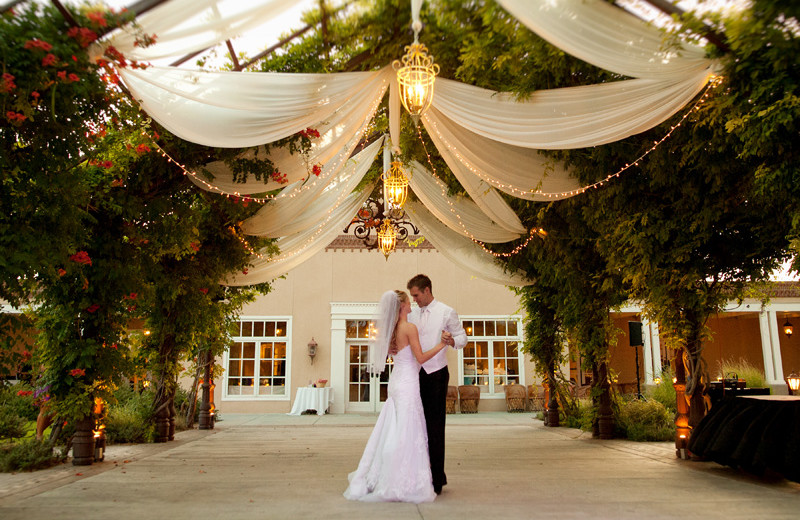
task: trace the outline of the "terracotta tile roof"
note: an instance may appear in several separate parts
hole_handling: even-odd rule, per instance
[[[352,235],[340,235],[335,239],[326,247],[325,251],[346,250],[366,250],[367,248],[363,241]],[[397,250],[407,250],[411,251],[416,250],[435,250],[432,244],[426,240],[424,240],[415,247],[410,246],[404,241],[399,241],[396,247]],[[409,239],[413,241],[419,238],[418,236],[410,236]]]
[[[767,295],[771,298],[785,298],[800,297],[800,282],[796,281],[776,281],[768,284],[765,290]]]

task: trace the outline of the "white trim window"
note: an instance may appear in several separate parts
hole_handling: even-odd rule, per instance
[[[485,397],[504,397],[504,385],[514,383],[525,384],[524,371],[524,356],[518,348],[522,343],[522,325],[521,318],[516,316],[507,316],[499,317],[482,316],[478,317],[462,317],[462,323],[468,337],[467,345],[459,351],[459,385],[478,385]]]
[[[230,347],[226,352],[224,358],[225,369],[223,399],[228,400],[289,400],[290,376],[291,317],[249,317],[240,319],[237,332]]]

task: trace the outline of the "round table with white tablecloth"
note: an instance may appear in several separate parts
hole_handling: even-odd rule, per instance
[[[318,415],[323,415],[333,402],[334,393],[332,387],[300,387],[297,390],[293,406],[289,415],[300,415],[307,410],[315,410]]]

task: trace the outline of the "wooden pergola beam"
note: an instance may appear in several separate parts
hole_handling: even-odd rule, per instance
[[[725,41],[724,35],[719,34],[712,28],[707,25],[703,24],[703,29],[701,33],[707,40],[722,51],[726,53],[730,52],[730,48]],[[657,9],[670,16],[675,15],[681,16],[687,12],[667,0],[644,0],[644,2],[649,4]]]

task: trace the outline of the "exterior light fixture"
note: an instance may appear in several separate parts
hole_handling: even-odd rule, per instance
[[[395,250],[397,232],[390,219],[385,219],[377,233],[378,248],[384,255],[387,260],[389,255]]]
[[[409,180],[402,168],[401,162],[395,161],[391,163],[391,168],[384,173],[383,177],[385,197],[388,206],[396,208],[402,208],[407,200],[408,192],[408,186]]]
[[[313,361],[315,356],[316,356],[318,344],[312,336],[311,340],[308,344],[308,354],[311,360],[311,364],[313,365]]]
[[[786,322],[782,326],[784,334],[790,339],[793,333],[793,327],[792,325],[787,318]]]
[[[405,47],[406,54],[399,60],[395,60],[392,65],[397,73],[397,78],[400,89],[400,97],[403,105],[412,117],[415,123],[418,123],[419,118],[431,104],[433,97],[435,78],[440,69],[439,65],[433,63],[433,57],[428,55],[427,47],[415,40],[414,44]]]
[[[789,390],[789,395],[795,395],[800,388],[800,376],[797,372],[792,372],[786,379]]]

